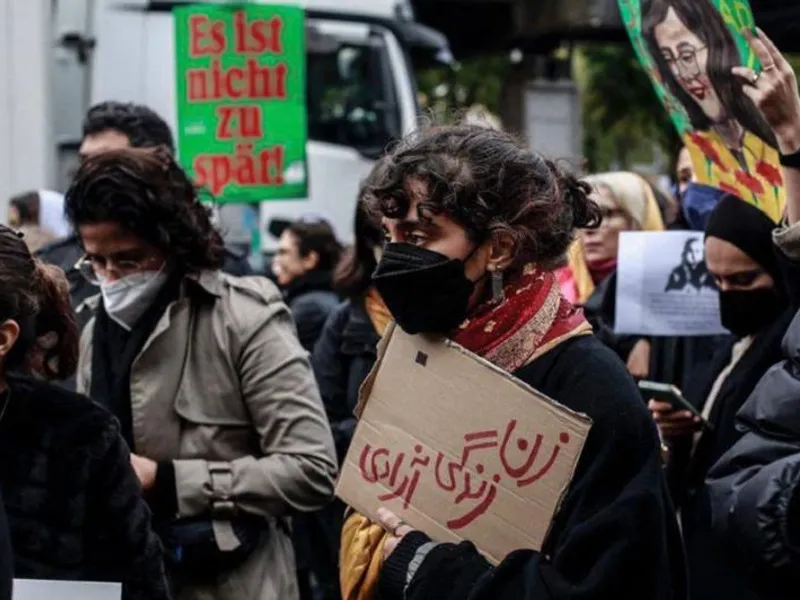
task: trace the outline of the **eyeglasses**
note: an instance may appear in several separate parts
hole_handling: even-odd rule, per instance
[[[681,47],[676,58],[670,51],[669,56],[665,56],[664,59],[667,65],[676,75],[690,79],[698,76],[701,72],[697,58],[698,53],[706,49],[706,46],[696,47]]]
[[[120,279],[126,276],[143,271],[153,261],[153,257],[140,260],[123,260],[115,261],[103,257],[95,256],[85,255],[73,266],[83,276],[86,281],[95,286],[99,286],[112,274],[116,275]]]

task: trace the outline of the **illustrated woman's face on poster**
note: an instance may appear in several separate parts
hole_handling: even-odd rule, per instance
[[[700,264],[704,259],[704,250],[698,239],[691,239],[686,244],[684,254],[684,260],[686,264],[694,267]]]
[[[713,123],[720,121],[724,115],[724,110],[718,95],[713,86],[708,75],[708,64],[709,50],[702,40],[681,21],[674,9],[670,7],[665,17],[654,29],[654,36],[664,61],[667,63],[678,83],[697,103],[701,109]]]

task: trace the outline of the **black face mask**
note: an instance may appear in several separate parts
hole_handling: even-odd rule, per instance
[[[452,259],[440,253],[404,243],[389,243],[384,249],[381,259],[373,276],[374,284],[399,326],[406,332],[412,335],[420,333],[438,333],[445,334],[455,329],[466,319],[469,301],[476,284],[465,276],[465,265],[475,250],[464,260]]]
[[[720,313],[722,325],[734,335],[740,338],[757,333],[772,322],[787,307],[787,303],[773,288],[761,288],[752,290],[733,290],[720,292]]]

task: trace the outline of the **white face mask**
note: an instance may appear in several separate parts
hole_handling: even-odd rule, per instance
[[[127,331],[132,330],[138,320],[152,304],[161,289],[169,277],[169,272],[163,267],[157,271],[145,271],[132,274],[111,282],[103,282],[101,286],[104,308],[108,316]]]

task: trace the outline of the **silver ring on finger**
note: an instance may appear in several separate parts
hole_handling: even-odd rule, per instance
[[[757,85],[758,82],[761,76],[760,72],[756,73],[755,72],[752,78],[751,77],[750,84],[753,86]]]
[[[407,525],[406,521],[400,520],[396,526],[392,531],[391,533],[393,537],[399,537],[398,534],[399,529]]]

